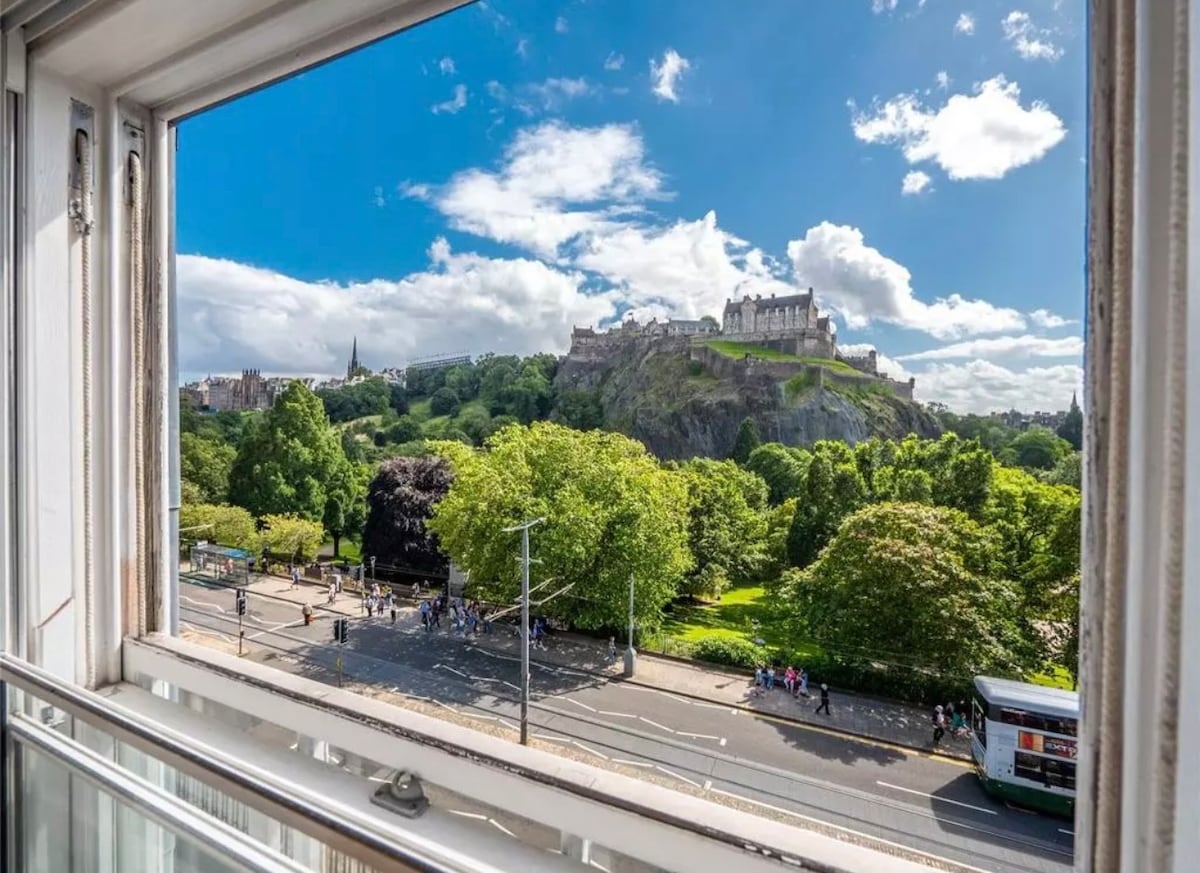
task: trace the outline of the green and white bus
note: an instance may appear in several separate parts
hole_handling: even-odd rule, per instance
[[[1073,816],[1074,808],[1079,703],[1077,692],[982,676],[974,678],[975,692],[972,704],[972,749],[977,772],[986,791],[1013,804],[1065,816]]]

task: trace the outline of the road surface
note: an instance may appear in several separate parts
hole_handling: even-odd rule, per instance
[[[968,764],[711,703],[533,661],[530,735],[624,767],[651,770],[659,777],[803,821],[812,820],[898,844],[972,868],[1007,873],[1064,873],[1070,869],[1073,850],[1072,822],[1011,809],[984,794]],[[393,626],[387,617],[351,619],[350,638],[342,653],[347,675],[516,732],[519,718],[519,663],[516,657],[491,651],[445,632],[425,633],[414,618],[406,617]],[[251,591],[245,629],[247,642],[273,653],[272,664],[295,673],[334,669],[339,652],[332,642],[332,616],[321,612],[311,626],[301,625],[298,605]],[[181,587],[181,627],[236,642],[238,632],[233,591],[185,582]]]

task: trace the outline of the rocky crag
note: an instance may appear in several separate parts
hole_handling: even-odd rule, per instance
[[[838,360],[758,358],[723,344],[689,337],[636,337],[611,342],[573,345],[571,352],[560,361],[556,381],[558,391],[593,391],[603,407],[606,426],[638,439],[661,459],[679,459],[696,456],[726,457],[732,450],[740,424],[747,416],[755,421],[763,440],[792,445],[805,445],[821,439],[838,439],[853,443],[875,436],[898,439],[910,433],[935,438],[942,431],[936,419],[911,399],[911,385],[865,376]]]

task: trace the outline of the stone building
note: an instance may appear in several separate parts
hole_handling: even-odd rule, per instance
[[[723,315],[721,337],[736,341],[749,342],[791,354],[832,359],[836,357],[836,339],[829,317],[820,315],[815,303],[812,289],[805,293],[778,297],[773,294],[769,298],[744,296],[741,301],[727,300]]]

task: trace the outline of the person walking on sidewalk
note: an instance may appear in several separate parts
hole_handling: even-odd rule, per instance
[[[820,702],[815,714],[820,714],[823,710],[827,716],[831,716],[829,690],[827,684],[821,683]]]
[[[933,717],[933,723],[934,727],[933,738],[933,743],[936,747],[945,735],[946,721],[946,717],[942,705],[935,706]]]
[[[608,654],[606,660],[608,664],[615,664],[617,655],[615,639],[615,636],[610,636],[608,647]]]

